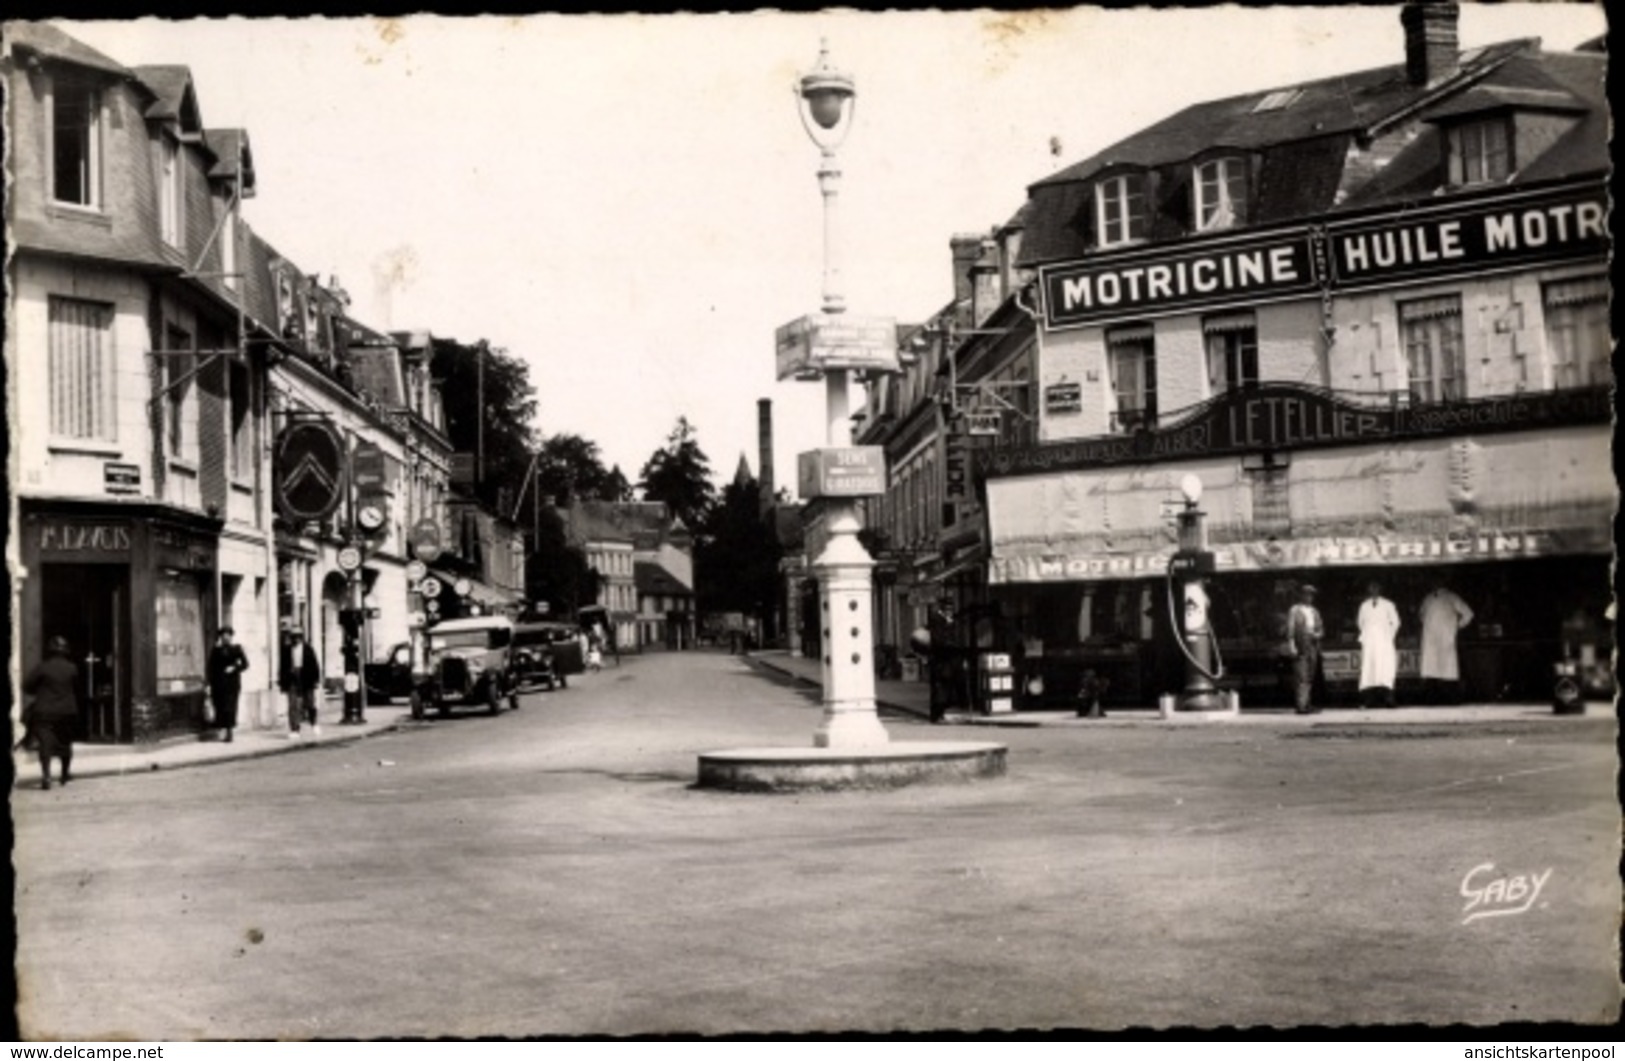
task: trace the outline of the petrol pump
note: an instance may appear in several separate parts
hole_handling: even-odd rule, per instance
[[[1205,583],[1215,570],[1215,555],[1208,549],[1204,512],[1198,507],[1202,493],[1202,481],[1193,474],[1186,474],[1180,484],[1185,507],[1176,513],[1178,546],[1168,565],[1168,601],[1171,624],[1185,662],[1185,685],[1176,702],[1177,711],[1219,711],[1228,708],[1215,684],[1223,671],[1210,616],[1210,602]]]

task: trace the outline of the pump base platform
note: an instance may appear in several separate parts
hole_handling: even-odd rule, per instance
[[[997,743],[940,741],[936,742],[896,742],[864,748],[754,748],[704,753],[699,758],[698,787],[743,792],[793,792],[891,789],[916,784],[962,783],[1004,775],[1006,747]]]

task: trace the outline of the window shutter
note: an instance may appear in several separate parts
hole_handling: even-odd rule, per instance
[[[1256,322],[1254,314],[1250,312],[1244,312],[1205,317],[1202,322],[1204,334],[1228,333],[1255,330]]]
[[[1106,341],[1108,345],[1122,345],[1150,341],[1154,335],[1153,325],[1147,324],[1135,324],[1114,328],[1108,331]]]
[[[1548,307],[1570,306],[1595,302],[1605,302],[1609,299],[1610,288],[1608,279],[1602,275],[1555,282],[1546,285],[1544,299]]]
[[[1460,301],[1458,296],[1445,296],[1408,302],[1399,303],[1399,313],[1401,321],[1406,322],[1460,316]]]

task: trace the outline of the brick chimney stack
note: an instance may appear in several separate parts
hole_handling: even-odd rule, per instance
[[[771,399],[763,398],[758,400],[759,490],[759,511],[765,513],[771,511],[775,501],[775,493]]]
[[[950,242],[953,261],[953,288],[956,311],[955,318],[960,324],[967,324],[971,319],[971,306],[975,293],[972,274],[973,267],[981,256],[984,237],[981,233],[960,233],[952,236]]]
[[[1459,67],[1459,46],[1457,30],[1459,11],[1457,3],[1438,0],[1411,0],[1402,8],[1401,19],[1405,35],[1407,77],[1411,84],[1420,87],[1436,84],[1455,74]]]
[[[1001,303],[1000,265],[998,245],[994,239],[983,237],[980,253],[972,268],[973,311],[972,318],[973,326],[980,327]]]

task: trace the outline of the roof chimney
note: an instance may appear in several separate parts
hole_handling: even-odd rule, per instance
[[[965,319],[969,320],[969,308],[974,295],[972,268],[981,255],[984,236],[979,233],[959,233],[951,237],[950,244],[953,261],[953,286],[956,314],[957,318],[960,305],[966,306]]]
[[[759,511],[765,513],[771,509],[775,501],[775,493],[771,399],[763,398],[758,400],[759,490]]]
[[[1459,53],[1457,30],[1459,11],[1457,3],[1438,0],[1412,0],[1402,8],[1401,19],[1405,34],[1407,78],[1411,84],[1420,87],[1436,84],[1454,75],[1458,71]]]

